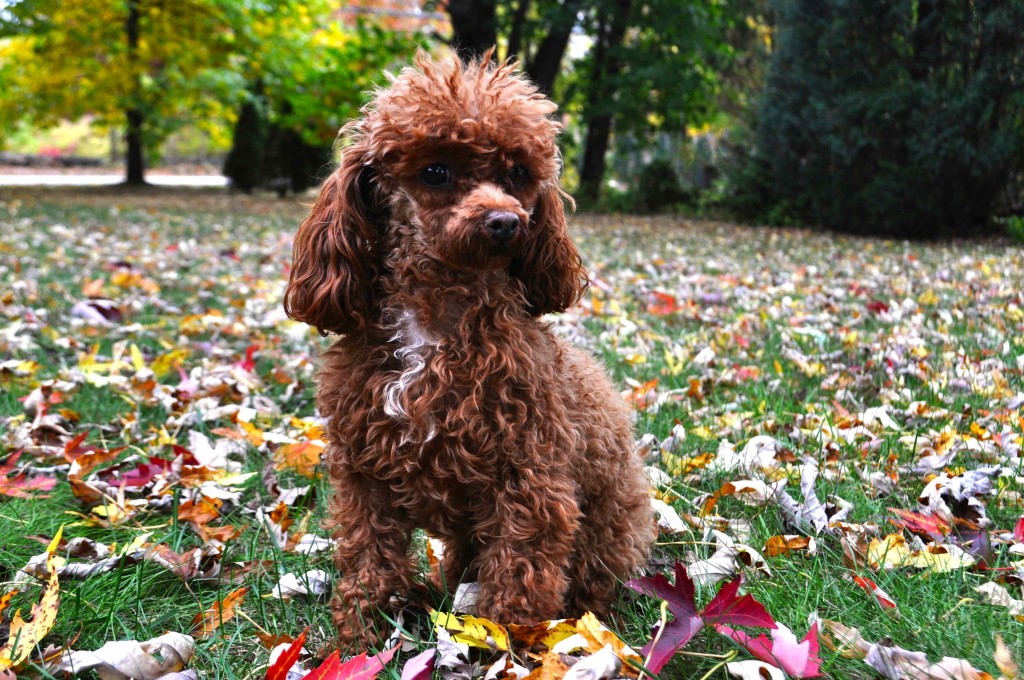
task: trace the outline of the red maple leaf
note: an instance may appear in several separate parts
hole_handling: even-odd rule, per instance
[[[654,673],[658,673],[678,651],[686,645],[705,625],[720,625],[727,622],[736,625],[775,627],[775,622],[762,605],[748,594],[741,597],[736,597],[742,580],[737,578],[723,585],[702,613],[697,613],[694,584],[688,575],[682,562],[676,562],[675,567],[675,584],[670,584],[663,574],[629,581],[626,585],[637,592],[654,596],[664,600],[675,618],[665,624],[664,629],[659,625],[652,632],[652,639],[641,651],[646,660],[645,667]]]
[[[934,515],[928,515],[918,512],[890,507],[890,511],[897,515],[896,519],[888,520],[894,525],[905,529],[911,532],[928,538],[932,541],[942,543],[950,531],[950,525],[940,518]]]
[[[303,647],[308,630],[308,626],[276,660],[267,670],[266,680],[285,680],[289,672],[296,662]]]

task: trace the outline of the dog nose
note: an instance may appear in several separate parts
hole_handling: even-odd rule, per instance
[[[495,240],[502,243],[511,239],[515,234],[520,225],[520,221],[517,215],[511,212],[503,211],[494,211],[487,214],[485,218],[485,226]]]

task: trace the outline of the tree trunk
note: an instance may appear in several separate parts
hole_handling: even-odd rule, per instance
[[[452,45],[461,59],[466,62],[481,58],[485,52],[497,43],[496,0],[449,0],[447,7],[452,26]]]
[[[530,0],[519,0],[514,13],[512,24],[509,35],[506,58],[515,58],[523,62],[524,57],[519,54],[523,50],[522,41],[522,33],[527,13],[529,8]]]
[[[144,173],[144,156],[142,136],[143,115],[141,111],[135,108],[127,110],[126,161],[126,184],[136,186],[142,186],[146,184]]]
[[[127,126],[126,139],[126,184],[134,186],[141,186],[146,184],[144,176],[144,153],[142,133],[144,121],[144,115],[136,100],[136,105],[129,107],[126,111]],[[127,36],[129,62],[134,70],[138,49],[140,13],[139,0],[128,0],[128,15],[125,25]],[[139,98],[139,83],[136,81],[136,98]]]
[[[552,93],[554,81],[560,70],[561,63],[573,29],[577,22],[577,14],[581,4],[580,0],[566,0],[559,13],[552,22],[547,34],[541,42],[527,69],[527,73],[530,78],[544,94],[548,95]]]
[[[616,51],[623,41],[628,25],[631,0],[613,0],[601,6],[599,14],[597,35],[595,40],[593,68],[585,106],[585,116],[587,131],[580,175],[579,199],[595,203],[600,196],[606,169],[606,153],[608,148],[612,124],[612,108],[608,102],[614,97],[614,79],[622,71],[622,63]]]

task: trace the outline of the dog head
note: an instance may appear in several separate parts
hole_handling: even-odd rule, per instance
[[[503,269],[522,290],[524,304],[533,316],[564,309],[576,302],[586,287],[586,275],[566,228],[564,201],[572,201],[559,187],[558,123],[550,118],[557,108],[509,64],[494,64],[488,56],[466,66],[453,57],[436,60],[421,54],[364,108],[362,117],[342,130],[348,141],[340,167],[326,182],[313,209],[296,236],[291,277],[284,302],[289,315],[325,331],[352,332],[374,322],[378,313],[374,281],[383,271],[386,257],[397,250],[405,258],[430,258],[454,270],[471,274]]]

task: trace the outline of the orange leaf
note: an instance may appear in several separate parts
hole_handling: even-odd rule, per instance
[[[179,506],[178,513],[178,520],[183,521],[192,522],[198,525],[203,525],[208,523],[219,516],[222,503],[220,499],[199,496],[197,501],[190,500],[186,501]]]
[[[311,478],[315,476],[315,469],[326,446],[321,441],[304,441],[291,444],[282,445],[274,453],[275,469],[280,470],[290,469],[303,476]]]
[[[651,293],[651,300],[648,305],[648,312],[656,316],[667,316],[679,311],[680,307],[676,297],[672,295],[656,291]]]
[[[229,621],[235,614],[235,608],[247,593],[248,587],[242,587],[230,593],[205,612],[197,615],[193,620],[193,627],[192,634],[199,638],[205,638],[210,636],[225,622]]]
[[[810,540],[807,536],[790,536],[776,535],[769,538],[766,542],[764,550],[765,557],[773,557],[787,552],[803,550],[809,547]]]

